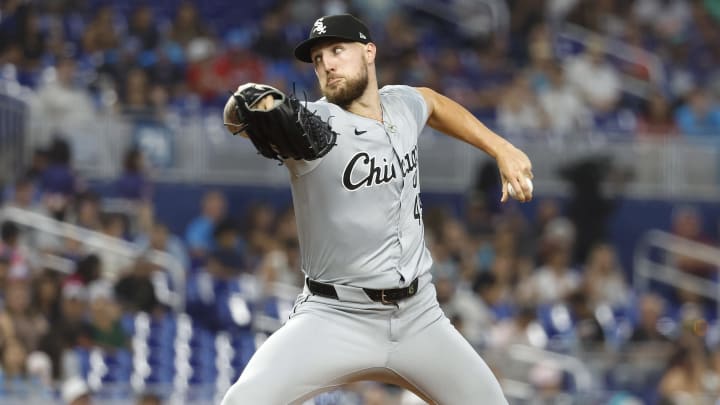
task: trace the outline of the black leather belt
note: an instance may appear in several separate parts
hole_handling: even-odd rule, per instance
[[[364,291],[371,300],[385,304],[392,304],[398,301],[412,296],[416,294],[418,289],[418,279],[416,278],[410,285],[404,288],[388,289],[373,289],[363,288]],[[306,283],[310,291],[315,295],[321,296],[329,298],[338,299],[337,291],[333,285],[319,282],[306,278]]]

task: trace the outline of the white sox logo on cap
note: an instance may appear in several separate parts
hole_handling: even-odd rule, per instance
[[[322,17],[315,21],[313,25],[313,29],[312,31],[318,34],[323,34],[326,32],[327,28],[324,24],[323,19],[325,17]]]
[[[340,14],[336,15],[324,16],[317,19],[313,24],[308,38],[297,45],[294,51],[295,57],[303,62],[312,63],[311,56],[311,49],[317,42],[325,38],[355,42],[366,44],[373,41],[366,25],[355,17],[349,14]]]

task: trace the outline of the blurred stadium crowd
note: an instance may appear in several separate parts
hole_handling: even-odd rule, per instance
[[[720,2],[713,0],[513,0],[490,2],[500,9],[492,20],[447,22],[420,3],[461,11],[466,2],[288,1],[226,5],[218,1],[115,2],[99,0],[6,1],[0,7],[0,87],[27,97],[35,120],[46,120],[59,132],[103,112],[134,119],[160,121],[188,110],[218,111],[229,91],[244,82],[260,82],[318,97],[312,69],[291,59],[293,44],[306,37],[308,25],[320,15],[349,11],[367,20],[378,46],[380,82],[430,86],[455,99],[501,131],[570,133],[588,129],[646,136],[720,135]],[[139,148],[126,151],[123,174],[112,183],[113,192],[134,207],[121,213],[104,210],[104,198],[73,171],[70,144],[59,138],[39,147],[22,175],[4,188],[1,204],[45,215],[80,228],[73,238],[55,236],[9,221],[2,222],[0,248],[0,401],[87,403],[91,390],[97,403],[143,403],[203,403],[213,401],[237,376],[259,343],[280,325],[303,283],[293,211],[260,202],[247,212],[230,212],[223,191],[210,191],[199,199],[197,217],[178,235],[154,216],[154,186]],[[603,215],[588,219],[585,205],[563,207],[559,201],[542,198],[530,219],[512,207],[497,207],[498,183],[491,174],[479,182],[460,217],[440,207],[425,210],[428,244],[435,262],[433,272],[441,305],[460,331],[483,354],[500,378],[529,381],[534,391],[531,403],[644,403],[695,404],[714,403],[720,396],[720,334],[715,306],[679,286],[646,294],[631,290],[627,280],[633,269],[622,269],[604,231]],[[522,366],[508,363],[506,353],[515,343],[578,357],[593,371],[591,396],[577,399],[579,382],[554,360]],[[401,393],[380,385],[362,385],[318,399],[318,403],[399,404]],[[717,246],[717,240],[701,231],[704,219],[692,208],[677,209],[671,231],[685,238]],[[558,40],[553,31],[566,22],[600,34],[579,50]],[[176,286],[166,270],[143,254],[151,249],[167,252],[182,262],[187,286]],[[87,239],[104,235],[133,243],[138,259],[86,247]],[[716,269],[690,257],[673,257],[676,268],[716,283]],[[185,310],[177,313],[163,292],[182,288]],[[613,201],[597,201],[600,212],[610,212]],[[663,77],[656,77],[654,56],[662,64]],[[50,265],[47,256],[62,259],[63,266]],[[629,92],[626,83],[640,83],[639,91]]]
[[[626,133],[663,135],[712,134],[720,128],[718,61],[720,57],[719,8],[715,0],[617,0],[480,1],[494,6],[492,17],[477,21],[467,17],[475,15],[463,9],[467,1],[417,2],[286,1],[251,3],[235,10],[212,1],[196,3],[171,0],[151,3],[92,0],[53,0],[27,2],[12,0],[2,3],[0,57],[2,79],[35,89],[40,116],[58,123],[91,117],[97,110],[157,117],[189,108],[223,105],[227,92],[243,82],[264,82],[288,90],[295,88],[312,99],[318,95],[312,69],[291,59],[292,46],[305,37],[308,24],[321,14],[350,11],[368,20],[378,46],[380,82],[430,86],[461,102],[479,116],[507,131],[543,131],[566,132],[589,128]],[[566,22],[602,35],[579,46],[557,36],[554,29]],[[460,18],[458,24],[449,24],[432,12],[438,4],[444,18]]]

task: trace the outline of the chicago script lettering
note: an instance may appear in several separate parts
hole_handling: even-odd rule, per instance
[[[349,190],[356,190],[364,186],[369,187],[388,183],[397,177],[397,171],[394,163],[390,163],[384,157],[380,163],[380,160],[366,152],[358,152],[350,159],[345,168],[343,174],[343,186]],[[398,161],[402,178],[415,171],[418,165],[417,145],[411,151],[405,154],[402,158],[398,157]]]

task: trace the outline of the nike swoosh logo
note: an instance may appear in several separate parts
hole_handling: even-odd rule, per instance
[[[368,131],[359,131],[356,127],[354,131],[355,135],[361,135],[367,132]]]

